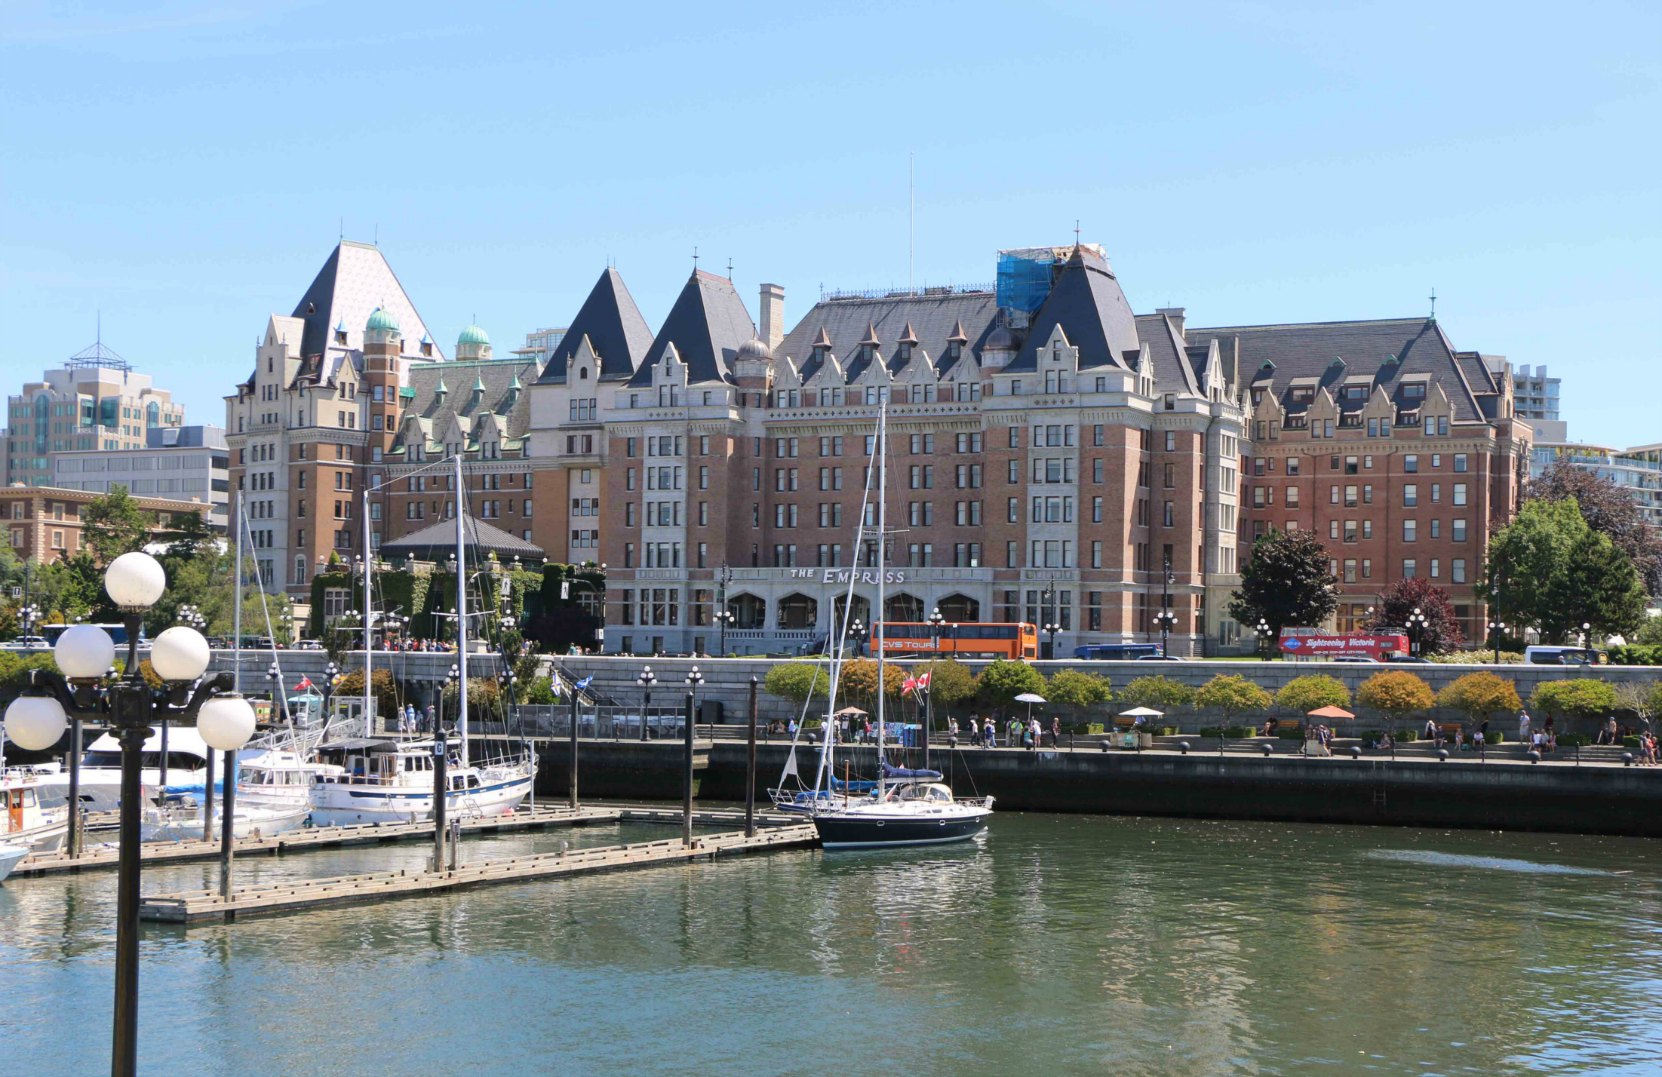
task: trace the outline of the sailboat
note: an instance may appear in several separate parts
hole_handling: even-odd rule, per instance
[[[844,653],[840,646],[833,661],[820,765],[811,796],[791,798],[792,806],[809,813],[824,849],[861,848],[952,843],[971,839],[983,832],[992,813],[992,798],[957,798],[939,771],[892,766],[887,759],[885,686],[886,659],[881,616],[885,606],[887,518],[886,509],[887,404],[880,405],[877,436],[877,533],[874,571],[877,593],[873,640],[878,667],[876,712],[878,743],[878,770],[868,790],[849,781],[837,782],[834,761],[837,690]],[[851,573],[842,634],[846,638],[856,573]],[[861,550],[866,514],[862,508],[854,549]]]
[[[434,807],[434,757],[439,745],[432,737],[408,740],[375,735],[372,719],[368,736],[322,744],[317,751],[331,771],[316,776],[310,790],[313,824],[322,826],[390,822],[416,822],[431,818]],[[535,757],[531,753],[475,765],[470,758],[468,731],[468,655],[465,521],[467,515],[460,455],[455,460],[458,671],[458,740],[446,744],[447,784],[444,808],[451,819],[510,813],[530,794],[536,771]],[[373,716],[370,669],[373,641],[369,627],[373,622],[366,565],[364,714]],[[370,518],[366,502],[364,519]]]

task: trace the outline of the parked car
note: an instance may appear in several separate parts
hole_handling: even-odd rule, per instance
[[[1433,664],[1430,659],[1414,655],[1396,654],[1392,654],[1385,661],[1389,663],[1408,664]]]
[[[1335,663],[1354,664],[1378,664],[1377,660],[1371,657],[1363,655],[1336,655],[1327,660]]]
[[[1142,662],[1180,662],[1186,660],[1178,656],[1173,656],[1156,654],[1154,655],[1144,655],[1134,658],[1133,661]]]

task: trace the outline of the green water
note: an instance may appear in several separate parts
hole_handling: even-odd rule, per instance
[[[1054,1074],[1659,1072],[1662,1037],[1654,1012],[1662,979],[1662,844],[1628,839],[1002,814],[982,844],[932,850],[826,854],[801,850],[190,929],[147,927],[143,947],[141,1061],[144,1072],[179,1074],[769,1073]],[[107,1067],[114,877],[14,880],[0,887],[0,1074],[96,1074]],[[243,882],[419,865],[426,849],[416,843],[241,861]],[[469,841],[469,859],[670,835],[673,829],[627,825]],[[214,885],[216,868],[200,865],[146,871],[146,892]]]

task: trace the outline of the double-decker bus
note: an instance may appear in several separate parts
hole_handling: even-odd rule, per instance
[[[926,622],[882,622],[874,627],[873,646],[881,646],[887,656],[934,655],[981,658],[1038,659],[1038,628],[1032,623],[962,622],[937,627]]]

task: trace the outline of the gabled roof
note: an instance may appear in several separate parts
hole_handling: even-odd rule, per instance
[[[529,425],[529,396],[515,386],[536,372],[534,359],[515,358],[414,365],[409,373],[413,395],[406,400],[406,415],[419,417],[424,421],[423,430],[430,436],[434,427],[432,421],[451,415],[457,416],[462,430],[473,436],[476,431],[474,420],[488,413],[500,415],[509,439],[523,439]],[[468,391],[459,392],[446,387],[442,393],[446,373],[470,387]],[[483,393],[475,393],[471,387],[483,385]],[[472,380],[467,379],[468,372],[475,374]]]
[[[824,333],[833,353],[844,361],[855,355],[868,326],[874,327],[884,356],[893,363],[899,355],[897,346],[909,323],[917,339],[915,349],[927,353],[938,368],[944,369],[949,338],[960,323],[968,339],[968,348],[978,349],[994,327],[997,311],[995,294],[989,291],[915,295],[908,294],[866,299],[832,299],[819,301],[774,350],[775,357],[789,357],[800,366],[805,382],[819,366],[810,364],[814,342]]]
[[[648,351],[646,361],[637,367],[630,381],[631,385],[648,385],[651,381],[651,365],[660,359],[666,346],[673,343],[681,361],[686,365],[688,385],[729,380],[733,359],[741,345],[755,337],[756,331],[748,312],[729,279],[696,269],[675,302]]]
[[[1156,390],[1200,394],[1200,389],[1192,358],[1188,355],[1185,341],[1177,335],[1176,328],[1165,314],[1137,315],[1135,323],[1141,342],[1149,344]],[[1199,361],[1204,371],[1205,351],[1202,347]]]
[[[1054,285],[1037,314],[1020,352],[1007,369],[1014,372],[1036,370],[1036,349],[1048,343],[1058,323],[1070,344],[1079,349],[1078,368],[1084,370],[1107,366],[1128,367],[1127,355],[1141,351],[1134,315],[1108,263],[1083,246],[1076,248],[1058,272]]]
[[[615,268],[607,268],[594,286],[537,380],[545,384],[563,384],[568,363],[585,337],[600,361],[599,380],[627,380],[645,358],[654,335]]]
[[[303,356],[322,355],[331,350],[362,350],[363,332],[372,311],[382,307],[393,315],[400,326],[403,339],[414,344],[429,335],[426,326],[378,247],[344,240],[336,246],[293,311],[293,317],[303,319],[304,330],[299,352]],[[345,345],[334,344],[334,327],[344,326],[348,339]],[[442,351],[434,344],[434,358],[443,359]],[[415,348],[408,348],[405,354],[416,354]]]
[[[1439,383],[1451,402],[1454,421],[1478,421],[1484,416],[1457,356],[1435,321],[1418,318],[1187,329],[1186,337],[1191,346],[1216,338],[1227,348],[1238,341],[1241,369],[1257,388],[1276,387],[1277,396],[1296,379],[1311,379],[1326,384],[1336,377],[1341,381],[1356,374],[1369,375],[1394,399],[1401,382],[1422,374]],[[1263,369],[1265,359],[1274,363],[1274,370]]]
[[[389,559],[412,556],[420,560],[445,560],[455,551],[456,520],[440,520],[427,527],[394,540],[384,542],[379,549],[381,557]],[[475,555],[494,552],[500,558],[541,559],[546,555],[542,548],[515,536],[485,521],[469,516],[464,520],[464,531],[470,562]]]

